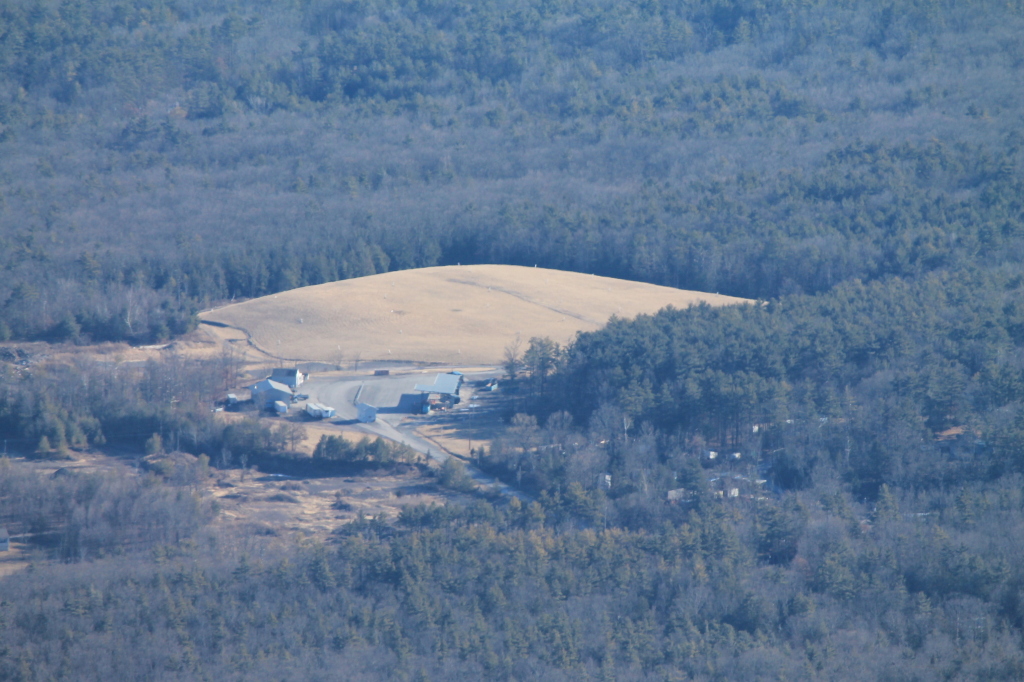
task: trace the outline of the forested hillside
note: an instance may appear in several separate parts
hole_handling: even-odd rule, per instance
[[[426,2],[124,1],[42,3],[18,0],[0,6],[0,301],[4,335],[16,338],[157,340],[189,329],[193,311],[215,301],[394,269],[460,262],[536,264],[757,298],[827,290],[845,279],[916,275],[937,268],[1020,259],[1021,8],[1018,3],[652,2]]]
[[[663,311],[580,335],[567,348],[540,337],[508,350],[508,428],[474,459],[533,501],[484,497],[340,526],[326,544],[269,535],[228,536],[199,495],[207,468],[287,461],[291,433],[252,420],[224,425],[208,409],[235,375],[229,359],[193,364],[176,359],[119,369],[110,361],[4,369],[0,377],[0,429],[17,446],[47,457],[114,445],[135,454],[147,443],[214,457],[180,472],[127,479],[25,476],[0,459],[0,523],[51,538],[51,561],[0,581],[0,680],[82,679],[623,680],[1018,680],[1024,678],[1024,139],[1024,6],[1019,2],[696,2],[386,0],[13,2],[0,5],[0,332],[2,339],[149,341],[185,332],[208,303],[387,270],[462,262],[534,264],[750,297],[755,305]],[[313,465],[339,467],[394,459],[383,443],[350,446],[325,438]],[[471,488],[455,464],[439,473],[439,485]]]

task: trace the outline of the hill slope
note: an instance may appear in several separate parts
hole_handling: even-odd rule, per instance
[[[611,316],[628,317],[653,312],[670,305],[682,308],[702,302],[717,306],[747,302],[743,299],[570,272],[506,265],[476,265],[436,267],[395,272],[305,287],[205,312],[202,319],[245,329],[260,348],[283,358],[337,362],[356,360],[395,360],[461,364],[501,362],[504,349],[519,334],[525,344],[532,336],[549,336],[560,343],[570,340],[577,331],[592,331],[604,325]]]

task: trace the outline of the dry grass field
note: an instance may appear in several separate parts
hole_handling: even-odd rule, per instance
[[[337,527],[354,520],[359,513],[369,518],[384,513],[394,520],[406,505],[429,504],[443,505],[452,500],[463,499],[462,495],[438,488],[432,480],[413,468],[407,471],[372,476],[289,479],[280,480],[260,474],[243,476],[239,470],[218,471],[219,483],[210,485],[209,493],[217,502],[220,511],[217,522],[221,528],[236,527],[251,532],[253,525],[272,529],[276,533],[285,536],[299,535],[325,541]],[[341,500],[347,506],[342,510],[332,505]]]
[[[598,330],[612,316],[631,317],[671,305],[681,309],[695,304],[725,305],[743,303],[745,299],[563,271],[503,265],[442,266],[395,272],[307,287],[223,307],[200,315],[202,319],[244,329],[260,349],[281,359],[343,363],[358,361],[403,361],[460,365],[500,363],[505,347],[519,335],[524,348],[532,336],[547,336],[564,345],[580,331]],[[213,329],[228,336],[231,330]]]

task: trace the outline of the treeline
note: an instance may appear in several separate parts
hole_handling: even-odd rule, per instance
[[[115,357],[97,359],[77,358],[69,363],[47,362],[35,365],[29,370],[7,364],[0,365],[3,376],[0,386],[0,428],[14,453],[33,453],[43,439],[57,452],[109,445],[126,446],[141,454],[146,442],[156,433],[167,449],[218,455],[224,426],[213,419],[212,407],[236,381],[237,361],[227,356],[212,360],[190,360],[170,353],[166,360],[141,363],[123,363]],[[256,449],[261,440],[251,436],[245,446]],[[243,439],[244,427],[237,427],[235,439]]]
[[[262,451],[253,456],[247,456],[246,462],[263,472],[284,474],[300,477],[331,477],[360,475],[401,470],[403,466],[417,464],[427,471],[416,452],[401,444],[387,441],[379,437],[372,439],[365,437],[354,443],[341,436],[325,436],[321,437],[311,457],[294,453],[283,447],[270,451]],[[249,453],[248,449],[243,449],[242,453]]]
[[[0,522],[18,542],[28,542],[60,562],[83,562],[107,556],[125,556],[164,545],[175,545],[192,537],[194,533],[212,520],[215,513],[211,504],[185,487],[165,485],[155,477],[146,478],[125,473],[85,473],[63,468],[47,477],[14,465],[6,458],[0,458]]]
[[[976,260],[994,264],[1019,258],[1021,245],[1019,90],[1009,87],[1020,63],[1021,8],[1011,3],[894,4],[888,9],[820,2],[766,5],[737,2],[625,6],[619,3],[482,2],[468,9],[450,3],[366,2],[63,2],[45,6],[7,2],[0,15],[0,339],[158,341],[186,332],[195,325],[194,312],[211,303],[390,270],[462,262],[534,264],[758,298],[823,291],[853,278],[907,277]]]
[[[898,279],[846,283],[817,296],[793,295],[765,304],[714,308],[703,306],[610,322],[605,329],[583,334],[566,350],[536,338],[524,355],[532,372],[518,379],[535,416],[517,415],[483,462],[535,492],[564,492],[571,482],[594,490],[602,473],[611,474],[611,494],[624,504],[645,506],[657,517],[668,490],[704,485],[694,467],[732,467],[737,475],[765,479],[777,491],[811,489],[825,481],[842,482],[859,499],[876,499],[882,484],[922,492],[993,480],[1023,471],[1024,379],[1024,311],[1019,267],[993,272],[936,273],[912,283]]]
[[[124,362],[115,356],[77,357],[69,361],[44,361],[26,368],[0,363],[0,432],[10,454],[47,459],[74,457],[75,452],[96,448],[135,458],[143,455],[179,452],[207,456],[214,467],[223,468],[255,466],[262,459],[292,455],[305,436],[302,424],[284,421],[267,421],[252,417],[227,421],[219,418],[213,409],[239,381],[238,359],[228,355],[207,359],[186,358],[170,351],[165,358],[138,363]]]
[[[373,439],[366,437],[354,443],[341,436],[325,436],[321,437],[313,453],[313,460],[319,459],[335,462],[374,462],[382,464],[411,461],[415,453],[403,445],[386,441],[380,437]]]
[[[70,567],[44,566],[5,579],[0,676],[7,680],[55,677],[141,679],[192,679],[208,676],[295,680],[337,676],[362,680],[779,679],[883,679],[888,676],[1012,680],[1022,675],[1020,579],[1021,481],[1018,475],[985,492],[971,486],[925,516],[907,511],[917,501],[888,494],[870,517],[845,495],[795,496],[785,504],[712,502],[690,511],[682,523],[643,530],[578,528],[546,518],[540,505],[417,507],[404,510],[395,527],[381,519],[357,520],[337,536],[334,546],[289,546],[287,553],[256,544],[261,559],[221,543],[185,544],[168,551]],[[1007,535],[979,538],[978,527],[997,526]]]

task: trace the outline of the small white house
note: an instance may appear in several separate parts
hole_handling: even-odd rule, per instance
[[[295,368],[277,368],[272,371],[270,379],[288,386],[294,389],[301,385],[305,378],[302,372]]]
[[[669,502],[678,502],[687,501],[690,496],[686,488],[679,488],[677,489],[669,490],[666,494],[666,500]]]

